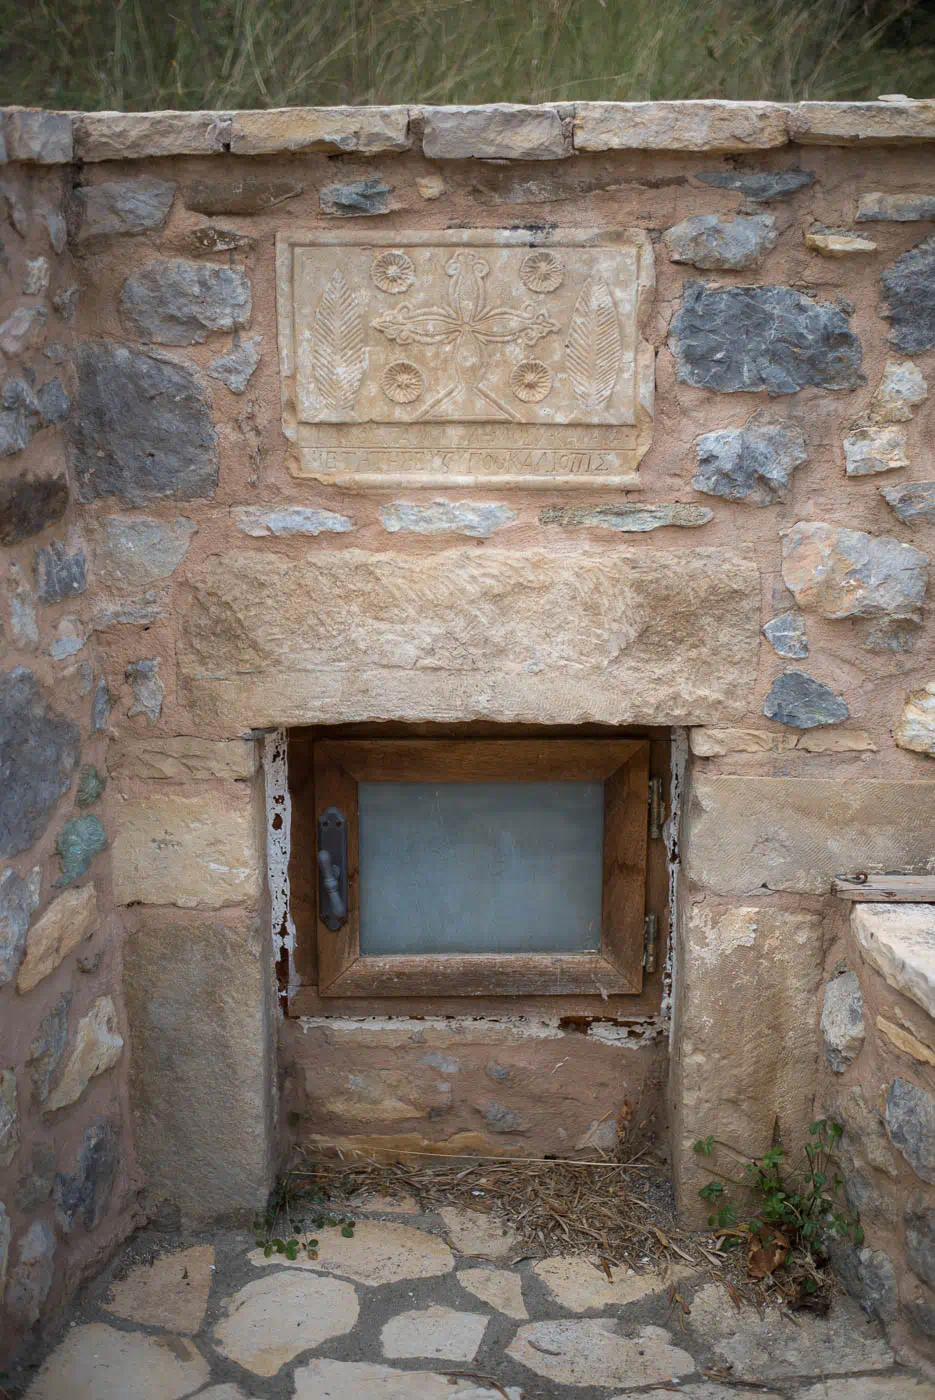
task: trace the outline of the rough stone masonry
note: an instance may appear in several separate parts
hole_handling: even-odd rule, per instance
[[[685,1219],[702,1219],[697,1138],[713,1136],[721,1166],[769,1147],[778,1121],[790,1153],[824,1113],[843,1123],[839,1166],[867,1239],[838,1262],[843,1280],[901,1351],[935,1359],[935,940],[927,905],[847,907],[832,891],[840,871],[933,873],[935,660],[928,588],[935,490],[931,383],[935,372],[935,102],[888,99],[868,104],[707,102],[85,114],[4,109],[0,141],[0,1333],[11,1350],[35,1337],[99,1261],[138,1224],[254,1210],[295,1140],[324,1150],[579,1155],[647,1145],[668,1156]],[[289,962],[280,729],[389,723],[465,732],[647,733],[673,757],[666,840],[673,863],[659,966],[635,997],[328,1000],[305,961]]]

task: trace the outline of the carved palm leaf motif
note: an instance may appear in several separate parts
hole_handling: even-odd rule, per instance
[[[316,314],[312,348],[312,370],[318,393],[324,405],[331,411],[346,412],[352,409],[367,367],[364,326],[357,296],[352,292],[340,270],[335,270],[323,292]]]
[[[605,404],[612,394],[620,368],[622,342],[617,311],[610,289],[601,278],[589,277],[584,283],[575,305],[565,346],[565,360],[574,392],[584,409],[596,410]]]

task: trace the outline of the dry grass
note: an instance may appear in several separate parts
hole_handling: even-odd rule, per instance
[[[670,0],[408,0],[344,0],[311,6],[307,0],[178,0],[171,6],[120,0],[0,0],[0,67],[3,101],[84,109],[225,108],[387,102],[457,102],[716,97],[749,99],[870,98],[891,90],[929,96],[935,88],[935,20],[928,0]]]

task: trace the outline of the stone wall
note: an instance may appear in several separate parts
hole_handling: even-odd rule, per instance
[[[848,932],[830,881],[837,870],[931,870],[935,678],[926,586],[935,494],[930,386],[935,368],[935,196],[928,173],[935,103],[571,104],[561,107],[164,114],[4,113],[0,543],[7,552],[1,629],[0,1118],[0,1280],[16,1340],[28,1333],[135,1220],[253,1209],[268,1186],[291,1121],[306,1138],[584,1152],[611,1140],[604,1124],[667,1120],[661,1082],[669,1030],[672,1165],[685,1215],[701,1210],[695,1139],[712,1134],[727,1157],[802,1138],[820,1090],[822,988]],[[448,1008],[453,1024],[394,1023],[385,1004],[283,1022],[275,1004],[259,730],[386,721],[415,725],[688,727],[683,823],[668,835],[681,864],[672,1003],[656,983],[637,1046],[619,1015],[577,1007],[574,1027],[542,1007]],[[638,247],[640,272],[628,311],[635,384],[616,487],[601,487],[602,451],[456,448],[451,484],[358,480],[385,467],[391,433],[298,421],[282,310],[293,294],[284,269],[294,246],[360,245],[362,228],[386,249],[400,242],[542,248]],[[534,402],[553,371],[537,354],[512,392]],[[553,1115],[542,1084],[568,1052],[589,1093],[557,1071]],[[931,1301],[913,1311],[914,1344],[931,1346]],[[530,295],[547,296],[555,263],[541,264]],[[592,286],[582,305],[596,325],[607,310]]]

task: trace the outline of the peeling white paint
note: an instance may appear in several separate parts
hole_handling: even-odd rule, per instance
[[[658,1039],[666,1033],[666,1026],[660,1018],[647,1018],[643,1020],[635,1020],[625,1023],[595,1022],[588,1029],[588,1037],[607,1045],[625,1049],[638,1050]]]
[[[669,930],[663,979],[663,992],[660,1011],[663,1026],[668,1030],[670,1051],[674,1051],[675,1025],[674,1011],[677,971],[676,951],[678,920],[678,883],[681,861],[681,812],[689,752],[689,731],[685,728],[673,728],[671,740],[671,770],[669,812],[664,827],[664,838],[667,850],[667,866],[669,878]]]
[[[298,979],[295,967],[295,949],[296,933],[290,906],[289,865],[291,841],[291,800],[288,788],[287,737],[285,730],[277,730],[265,735],[263,741],[263,754],[267,823],[267,880],[271,904],[271,924],[275,957],[277,962],[285,950],[288,963],[288,989],[290,997],[298,989]]]
[[[469,1041],[473,1038],[487,1038],[493,1030],[500,1039],[520,1041],[528,1040],[559,1039],[566,1033],[560,1027],[558,1018],[432,1017],[418,1018],[385,1016],[381,1017],[314,1016],[298,1018],[298,1025],[306,1032],[322,1030],[333,1036],[353,1037],[365,1032],[369,1034],[380,1033],[395,1037],[407,1034],[414,1043],[422,1043],[427,1033],[443,1034],[447,1038]]]

